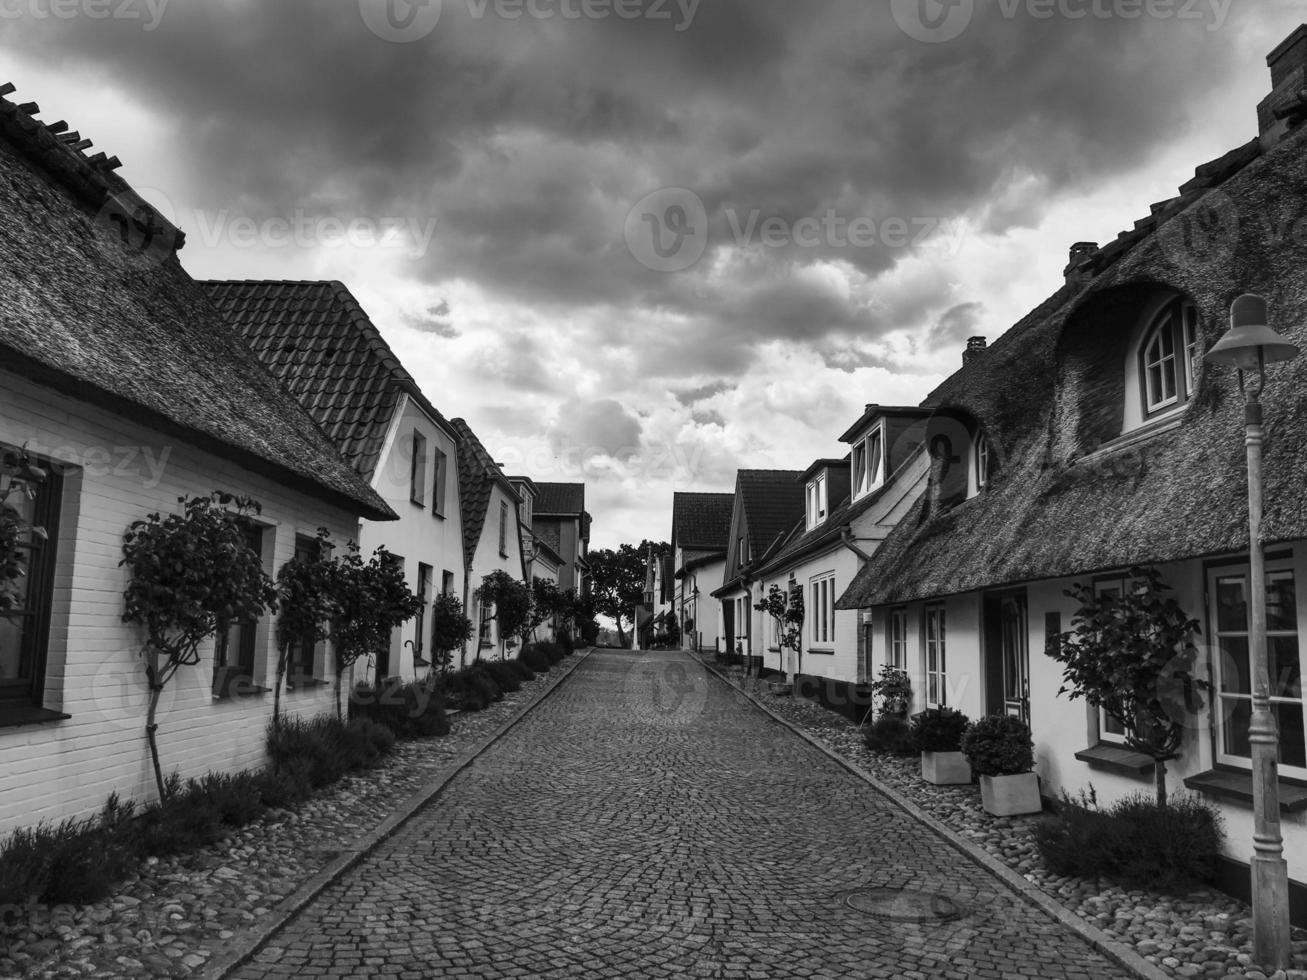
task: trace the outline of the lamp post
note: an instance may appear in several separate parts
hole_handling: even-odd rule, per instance
[[[1261,547],[1263,414],[1261,401],[1268,364],[1291,360],[1299,351],[1268,325],[1267,303],[1262,297],[1246,293],[1234,301],[1231,310],[1231,329],[1204,358],[1209,363],[1236,367],[1245,401],[1245,438],[1247,457],[1250,544],[1249,629],[1252,694],[1252,711],[1249,731],[1254,795],[1254,852],[1251,863],[1251,882],[1254,928],[1254,954],[1259,964],[1283,970],[1290,965],[1290,934],[1287,866],[1283,854],[1277,774],[1278,734],[1270,700],[1270,670],[1268,662],[1264,555]]]

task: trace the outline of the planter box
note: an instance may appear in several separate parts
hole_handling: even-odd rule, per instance
[[[970,784],[972,780],[972,772],[966,758],[960,751],[944,752],[922,751],[921,756],[921,773],[924,780],[935,785],[961,785]]]
[[[995,816],[1010,816],[1042,812],[1042,803],[1039,792],[1038,776],[1032,772],[1014,775],[980,777],[982,804],[986,812]]]

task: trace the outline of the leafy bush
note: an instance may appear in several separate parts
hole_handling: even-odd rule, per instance
[[[489,673],[478,663],[464,669],[452,672],[443,679],[443,690],[452,703],[464,710],[476,712],[482,711],[492,703],[502,698],[502,693]]]
[[[352,720],[347,724],[350,731],[363,737],[375,752],[377,757],[387,755],[393,748],[397,738],[396,733],[390,726],[376,722],[366,718],[357,718]]]
[[[1034,768],[1033,744],[1028,726],[1018,718],[1005,715],[988,715],[971,724],[963,736],[960,747],[975,774],[991,776],[1018,774],[1029,772]]]
[[[414,738],[448,734],[449,728],[439,682],[434,680],[404,682],[398,679],[391,679],[379,685],[360,684],[352,691],[349,713],[351,719],[366,719],[384,725],[400,738]]]
[[[538,674],[546,673],[551,669],[553,662],[544,650],[542,644],[527,644],[518,655],[519,660],[524,663],[534,672]]]
[[[183,853],[200,848],[221,839],[225,832],[220,815],[207,800],[197,793],[187,791],[181,787],[175,772],[166,784],[167,792],[164,800],[148,807],[142,812],[139,822],[142,849],[146,855],[166,856]]]
[[[305,721],[296,717],[284,720],[279,731],[269,727],[268,753],[276,770],[295,762],[301,765],[310,784],[315,788],[331,785],[351,770],[372,767],[380,761],[381,753],[364,729],[347,725],[334,718],[324,716]]]
[[[116,883],[132,871],[139,861],[139,841],[132,820],[132,804],[121,805],[116,794],[111,796],[99,815],[83,820],[69,819],[55,826],[41,824],[34,828],[15,831],[0,847],[0,905],[18,905],[34,900],[52,904],[82,904],[100,900],[111,893]]]
[[[911,722],[911,732],[914,743],[919,752],[955,752],[960,750],[961,740],[969,722],[968,717],[953,708],[941,707],[928,709],[914,716]]]
[[[1196,882],[1214,881],[1224,832],[1218,812],[1193,796],[1160,805],[1142,794],[1132,795],[1103,810],[1091,789],[1076,800],[1064,795],[1056,816],[1045,817],[1036,827],[1036,843],[1050,872],[1087,878],[1103,876],[1129,887],[1143,887],[1166,891],[1184,890]]]
[[[563,630],[558,633],[557,642],[564,651],[564,655],[569,657],[575,653],[575,642],[571,634],[568,630]]]
[[[314,789],[310,776],[310,765],[302,760],[291,760],[278,766],[270,766],[259,774],[259,784],[261,799],[264,805],[269,808],[286,809],[311,797]]]
[[[521,677],[510,665],[511,661],[486,661],[481,665],[490,676],[501,691],[508,693],[520,690],[522,683]]]
[[[895,715],[882,715],[868,726],[864,735],[864,742],[871,751],[879,753],[905,757],[914,755],[918,752],[907,721],[902,717]]]
[[[186,791],[200,796],[216,811],[221,822],[226,825],[238,827],[252,823],[262,817],[267,810],[263,802],[260,774],[246,771],[232,774],[222,774],[210,773],[200,780],[189,785]]]
[[[882,666],[878,679],[869,686],[877,706],[877,716],[887,715],[905,717],[911,704],[912,692],[910,678],[906,671],[887,664]]]
[[[536,679],[536,673],[521,660],[515,659],[502,662],[510,666],[520,680],[525,683]]]

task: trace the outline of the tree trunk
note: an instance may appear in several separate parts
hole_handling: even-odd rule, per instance
[[[280,711],[281,693],[286,667],[287,649],[279,649],[279,655],[274,690],[274,709],[273,722],[274,732],[280,732]]]
[[[343,721],[341,702],[341,691],[343,671],[338,665],[335,676],[334,694],[337,717],[339,721]]]
[[[165,793],[156,735],[158,726],[156,720],[157,708],[163,685],[157,682],[158,673],[156,665],[158,653],[152,650],[147,655],[147,676],[150,692],[147,713],[146,734],[158,790],[160,802],[164,801]]]
[[[621,625],[621,617],[617,616],[615,619],[616,628],[618,633],[619,647],[623,649],[627,649],[627,643],[626,636]]]
[[[1166,781],[1166,764],[1164,759],[1159,758],[1155,760],[1155,777],[1157,804],[1159,808],[1165,808],[1168,803]]]

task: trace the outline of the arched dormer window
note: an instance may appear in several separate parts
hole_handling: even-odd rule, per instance
[[[989,440],[985,432],[979,432],[975,439],[973,452],[974,478],[974,483],[977,494],[988,486],[990,476],[991,456]]]
[[[1194,395],[1198,374],[1198,359],[1201,355],[1197,310],[1191,303],[1175,297],[1155,313],[1144,330],[1137,349],[1137,382],[1135,396],[1139,399],[1140,424],[1183,408]]]

